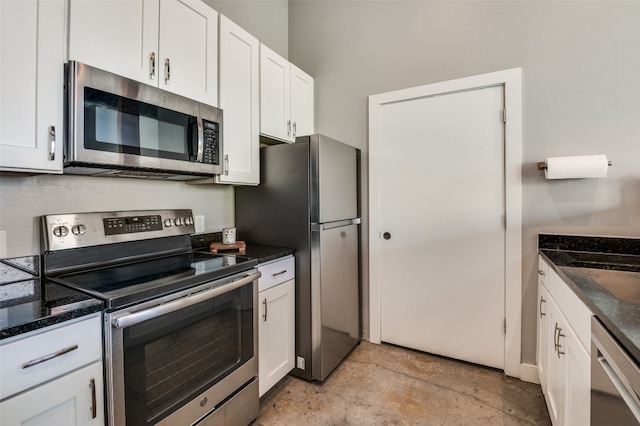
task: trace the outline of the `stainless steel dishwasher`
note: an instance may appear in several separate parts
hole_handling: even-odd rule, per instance
[[[594,315],[591,323],[592,339],[591,360],[591,426],[608,425],[640,425],[640,369],[638,365],[609,333]]]

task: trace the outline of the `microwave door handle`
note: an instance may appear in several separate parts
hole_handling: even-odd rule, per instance
[[[196,117],[197,129],[197,149],[196,162],[203,163],[204,147],[204,129],[202,117]]]

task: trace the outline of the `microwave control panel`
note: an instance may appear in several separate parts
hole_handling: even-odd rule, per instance
[[[203,163],[219,165],[219,123],[214,122],[203,119]]]

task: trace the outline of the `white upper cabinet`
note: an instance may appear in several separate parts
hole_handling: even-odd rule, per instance
[[[288,142],[293,142],[297,136],[312,134],[314,130],[314,113],[313,104],[314,94],[313,79],[308,75],[266,46],[261,44],[260,55],[260,133],[278,139]]]
[[[64,50],[64,25],[65,9],[63,0],[24,0],[20,1],[0,1],[0,93],[0,171],[11,171],[61,173],[62,171]]]
[[[223,111],[224,173],[215,178],[218,183],[259,184],[259,41],[250,34],[224,16],[220,14],[219,52],[220,50],[219,69],[220,82],[219,93],[219,104]]]
[[[314,82],[313,78],[291,63],[291,110],[292,130],[293,136],[300,136],[309,135],[314,133]]]
[[[217,55],[218,13],[200,0],[132,0],[115,2],[106,0],[70,0],[69,26],[69,58],[140,82],[156,86],[168,91],[217,107]]]

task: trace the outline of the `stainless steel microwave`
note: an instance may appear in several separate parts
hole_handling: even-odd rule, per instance
[[[193,100],[71,60],[66,66],[66,127],[64,157],[64,173],[105,176],[138,177],[177,180],[186,180],[221,174],[223,165],[222,110]]]

